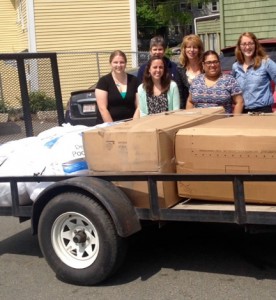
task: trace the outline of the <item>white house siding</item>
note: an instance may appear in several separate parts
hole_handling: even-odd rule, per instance
[[[106,54],[100,56],[100,64],[105,65],[103,68],[103,73],[109,71],[109,65],[108,60],[110,52],[116,49],[120,49],[127,52],[131,50],[131,32],[129,0],[104,0],[34,0],[34,7],[35,19],[36,47],[38,52],[45,51],[63,53],[58,55],[58,61],[63,99],[64,103],[68,100],[71,91],[81,89],[87,88],[98,80],[98,72],[97,67],[96,54],[86,55],[81,52],[94,51],[105,51]],[[75,52],[74,56],[71,52]]]
[[[218,52],[219,54],[220,50],[220,20],[219,16],[217,16],[211,19],[206,19],[198,20],[197,25],[197,33],[203,41],[205,50],[214,50]]]
[[[88,0],[35,0],[35,18],[37,42],[37,50],[60,51],[91,51],[112,50],[115,48],[119,48],[129,52],[131,48],[130,29],[130,15],[129,0],[108,1]]]
[[[18,5],[19,1],[11,0],[1,0],[0,3],[0,53],[10,53],[19,52],[23,51],[27,49],[27,39],[26,14],[24,10],[25,4],[25,0],[21,0],[22,5],[22,9],[19,14],[17,3]],[[0,77],[1,99],[2,97],[7,105],[16,107],[20,106],[20,94],[19,81],[17,75],[17,68],[15,62],[9,61],[10,62],[0,61]]]
[[[20,49],[20,51],[24,51],[28,50],[28,24],[26,8],[26,0],[20,0],[21,4],[21,18],[17,28],[18,28],[18,41]],[[16,9],[17,13],[19,10],[19,9],[17,6]]]
[[[24,10],[20,19],[17,15],[17,0],[0,0],[0,37],[1,35],[0,44],[0,52],[18,52],[23,51],[26,47],[26,17],[24,17]],[[24,2],[23,5],[24,7]]]

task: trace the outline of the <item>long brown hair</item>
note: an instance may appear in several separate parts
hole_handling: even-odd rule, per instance
[[[143,78],[143,87],[148,95],[153,95],[153,88],[154,84],[150,74],[149,71],[150,68],[154,60],[162,60],[164,67],[164,72],[161,78],[161,82],[162,92],[165,93],[169,90],[170,86],[171,79],[169,74],[168,71],[167,65],[165,60],[164,57],[156,56],[152,56],[149,60],[146,67]]]
[[[189,62],[189,60],[185,52],[185,48],[186,49],[188,44],[191,43],[193,46],[198,48],[198,57],[200,66],[202,65],[201,63],[202,59],[202,55],[204,51],[204,48],[203,43],[199,36],[194,34],[191,34],[184,37],[181,46],[181,51],[179,59],[180,64],[184,66],[186,68]]]
[[[127,59],[126,55],[123,51],[119,50],[116,50],[114,51],[110,54],[109,61],[111,63],[115,56],[119,56],[123,57],[123,58],[125,62],[126,63],[127,63]]]
[[[254,63],[253,65],[254,69],[255,69],[259,68],[261,64],[263,59],[267,59],[268,57],[265,50],[260,43],[254,33],[249,32],[245,32],[241,34],[237,42],[236,48],[235,49],[235,53],[237,61],[241,64],[242,64],[246,61],[245,60],[244,56],[241,50],[241,40],[244,36],[252,39],[255,45],[254,59]]]

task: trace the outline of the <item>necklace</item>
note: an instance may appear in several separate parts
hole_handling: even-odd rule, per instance
[[[113,74],[112,75],[113,79],[117,88],[121,94],[126,92],[127,88],[127,74],[123,74],[125,75],[123,77],[119,79]]]
[[[127,84],[127,74],[125,74],[121,77],[120,75],[121,78],[118,79],[113,73],[112,76],[116,86],[119,87],[123,86]]]

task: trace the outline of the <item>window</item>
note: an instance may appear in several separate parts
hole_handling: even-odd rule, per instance
[[[215,50],[215,45],[216,47],[215,42],[215,35],[214,33],[210,33],[209,35],[208,33],[208,38],[209,50]]]
[[[212,1],[211,6],[212,4],[211,10],[214,11],[218,11],[218,1]]]
[[[21,25],[21,28],[24,29],[24,22],[23,11],[23,7],[22,0],[17,0],[16,5],[17,20],[17,24]]]
[[[205,34],[199,34],[199,36],[203,43],[205,49],[206,47],[207,49],[206,44],[206,38]]]
[[[198,2],[197,8],[200,10],[203,8],[203,4],[200,2]]]
[[[181,11],[190,10],[192,9],[191,4],[191,2],[183,1],[181,2],[180,3],[180,9]]]

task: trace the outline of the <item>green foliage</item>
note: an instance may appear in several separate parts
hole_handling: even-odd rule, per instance
[[[8,109],[9,120],[11,121],[15,121],[19,120],[24,117],[23,116],[22,108],[18,108],[10,107]]]
[[[36,92],[32,92],[29,94],[30,106],[31,113],[35,113],[39,111],[51,111],[56,110],[56,102],[54,98],[47,96],[47,94],[45,92],[41,91],[34,91]]]
[[[154,35],[157,29],[161,26],[163,22],[158,17],[155,10],[151,5],[151,1],[145,0],[137,0],[137,7],[136,12],[137,20],[138,30],[143,33],[148,32],[148,35]]]
[[[180,0],[136,0],[137,11],[137,25],[139,32],[141,32],[145,35],[149,34],[153,35],[162,29],[166,28],[171,25],[176,26],[183,26],[187,24],[191,24],[192,20],[192,15],[190,11],[180,11]],[[198,2],[205,3],[210,2],[210,0],[190,0],[191,6],[197,6]]]
[[[172,50],[170,48],[166,48],[165,52],[165,56],[169,58],[171,58],[173,55]]]
[[[0,113],[7,113],[8,111],[7,107],[2,99],[1,101],[0,99]]]

